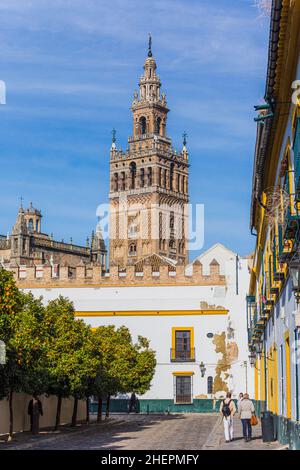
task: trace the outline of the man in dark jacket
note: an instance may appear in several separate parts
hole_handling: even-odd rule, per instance
[[[133,411],[133,408],[136,413],[137,411],[137,398],[135,394],[135,392],[133,392],[130,399],[129,406],[129,413]]]
[[[34,435],[39,433],[39,419],[40,415],[43,416],[43,410],[41,401],[40,401],[36,395],[32,396],[34,397],[30,401],[28,407],[28,414],[30,415],[31,431]]]

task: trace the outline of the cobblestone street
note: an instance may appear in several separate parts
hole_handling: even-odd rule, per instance
[[[38,437],[32,436],[28,433],[23,433],[15,438],[13,442],[8,444],[0,443],[0,450],[7,449],[31,449],[84,450],[209,450],[273,450],[282,448],[279,443],[263,443],[261,439],[261,432],[260,425],[253,429],[253,440],[246,444],[242,438],[242,431],[239,419],[234,420],[235,440],[229,444],[224,443],[223,426],[219,415],[201,414],[185,414],[180,415],[115,415],[110,419],[99,424],[94,423],[89,426],[80,426],[76,430],[69,428],[62,429],[60,433],[42,432]]]
[[[141,450],[145,449],[158,450],[176,450],[180,449],[201,450],[218,417],[214,415],[206,415],[194,414],[192,415],[171,415],[167,416],[159,415],[120,415],[98,425],[94,424],[77,431],[50,437],[46,435],[41,435],[23,443],[15,441],[10,444],[1,445],[0,449],[53,449],[74,450],[78,449],[95,450],[107,449],[112,450]]]

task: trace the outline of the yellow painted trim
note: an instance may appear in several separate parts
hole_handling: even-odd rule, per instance
[[[291,379],[290,348],[290,341],[289,332],[285,332],[285,350],[286,358],[285,356],[286,362],[286,409],[287,411],[286,416],[287,418],[291,418]]]
[[[284,340],[285,340],[289,339],[289,330],[286,330],[284,334]]]
[[[122,316],[177,316],[184,315],[182,316],[195,315],[205,316],[208,315],[227,315],[229,312],[229,310],[222,310],[176,310],[154,311],[107,311],[76,311],[75,314],[76,317],[99,317]]]
[[[260,384],[260,400],[264,401],[266,399],[265,394],[265,356],[263,355],[261,356],[260,365],[260,373],[261,371],[260,379],[261,377]]]
[[[173,327],[172,330],[172,359],[175,359],[176,338],[176,331],[190,331],[190,341],[191,355],[191,359],[194,359],[194,327]]]
[[[278,416],[279,411],[279,407],[278,394],[279,390],[278,377],[278,360],[277,347],[278,346],[274,345],[274,391],[275,395],[274,400],[274,411]]]
[[[259,373],[260,361],[261,360],[257,359],[255,365],[254,374],[254,394],[255,400],[259,400]]]
[[[187,371],[186,373],[186,371],[182,372],[181,371],[179,372],[173,372],[172,375],[175,376],[191,376],[195,374],[195,373],[191,371]]]

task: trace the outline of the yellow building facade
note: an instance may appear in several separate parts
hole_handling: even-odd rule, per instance
[[[256,244],[251,273],[247,310],[250,354],[254,368],[255,398],[260,409],[272,411],[274,419],[274,435],[283,442],[289,443],[291,448],[300,448],[299,427],[299,349],[298,345],[300,336],[299,307],[297,303],[297,287],[292,277],[293,267],[300,267],[300,93],[300,63],[299,59],[300,47],[300,2],[293,0],[274,0],[272,6],[269,51],[265,98],[265,104],[257,106],[257,136],[254,163],[251,210],[251,231],[256,237]]]

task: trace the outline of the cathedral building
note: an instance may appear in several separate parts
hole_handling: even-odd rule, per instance
[[[131,109],[133,117],[133,135],[128,140],[128,147],[125,152],[117,149],[114,130],[110,156],[110,265],[122,268],[128,265],[135,265],[141,259],[154,254],[168,259],[175,264],[187,264],[188,260],[187,231],[188,225],[187,203],[189,199],[188,194],[188,153],[186,145],[186,133],[184,136],[182,152],[177,152],[172,146],[172,141],[167,135],[167,116],[169,111],[166,100],[166,95],[160,91],[161,85],[160,77],[156,73],[157,66],[152,54],[150,37],[148,55],[144,64],[144,72],[139,81],[139,93],[135,91]]]
[[[68,265],[70,269],[70,273],[77,265],[91,263],[99,265],[105,270],[106,264],[106,250],[100,227],[101,226],[97,226],[96,233],[92,232],[91,240],[87,239],[86,246],[80,246],[62,241],[53,240],[53,236],[43,233],[41,227],[42,215],[40,210],[35,209],[32,204],[25,210],[22,205],[19,209],[15,224],[10,234],[6,236],[0,235],[0,265],[13,264],[20,266],[26,266],[50,264],[57,273],[60,265]]]

